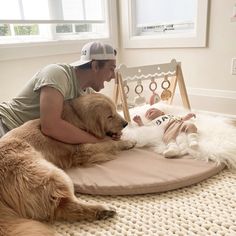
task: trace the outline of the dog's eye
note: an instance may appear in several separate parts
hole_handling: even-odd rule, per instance
[[[109,118],[107,119],[113,119],[113,116],[111,115],[107,117]]]

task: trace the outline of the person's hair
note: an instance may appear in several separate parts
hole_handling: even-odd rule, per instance
[[[95,61],[97,61],[99,69],[103,68],[106,63],[107,62],[110,60],[92,60],[94,61],[92,61],[82,65],[76,67],[77,70],[78,68],[84,70],[91,69],[92,65],[92,62]]]

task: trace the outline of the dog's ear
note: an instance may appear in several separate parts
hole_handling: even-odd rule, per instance
[[[106,136],[107,130],[107,114],[110,114],[113,109],[115,109],[114,106],[113,102],[109,98],[104,95],[100,94],[87,94],[89,95],[84,95],[76,99],[73,99],[72,103],[73,111],[74,115],[76,115],[78,127],[90,133],[99,138],[103,138]]]
[[[92,97],[90,95],[89,99],[84,99],[85,97],[86,96],[73,100],[72,105],[74,113],[74,115],[79,122],[79,126],[75,125],[78,127],[90,133],[99,138],[104,138],[106,135],[103,113],[104,113],[103,107],[101,103],[98,103],[98,101]]]
[[[92,117],[90,113],[90,117],[86,120],[86,126],[88,130],[86,130],[95,136],[99,138],[104,138],[106,135],[104,120],[104,117],[102,115],[102,111],[97,111],[101,109],[97,108],[99,109],[94,109],[96,112],[93,113],[93,115]]]

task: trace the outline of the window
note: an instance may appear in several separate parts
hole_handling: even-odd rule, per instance
[[[73,39],[88,38],[103,38],[108,37],[108,29],[106,17],[106,12],[105,0],[39,0],[0,0],[0,44],[39,41],[47,41],[61,39],[68,39],[75,38]]]
[[[126,1],[122,1],[122,12],[124,13],[123,20],[123,37],[124,47],[129,48],[151,48],[174,47],[202,47],[206,46],[207,10],[208,0],[130,0]]]
[[[68,53],[73,53],[80,52],[81,46],[89,40],[100,40],[116,45],[117,32],[115,25],[117,25],[116,12],[116,1],[112,0],[6,0],[0,0],[0,60],[15,59],[20,55],[24,57],[52,55]]]

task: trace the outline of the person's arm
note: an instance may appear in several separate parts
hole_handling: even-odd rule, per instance
[[[180,119],[183,121],[186,121],[194,117],[195,118],[196,118],[196,114],[192,113],[189,113]]]
[[[40,95],[40,112],[41,130],[44,134],[62,142],[73,144],[86,143],[95,143],[103,141],[111,140],[111,138],[107,137],[104,139],[99,139],[92,135],[78,128],[66,121],[61,118],[63,108],[64,98],[62,94],[56,89],[48,86],[46,86],[41,88]]]

